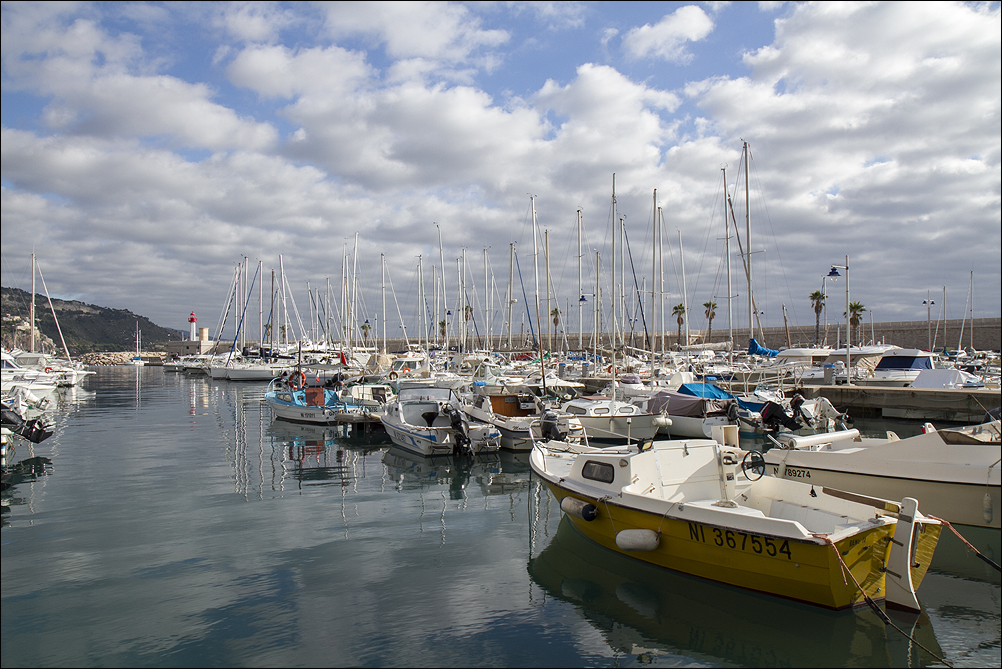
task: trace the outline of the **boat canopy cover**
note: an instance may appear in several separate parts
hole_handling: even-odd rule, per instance
[[[755,355],[773,357],[777,356],[779,352],[778,350],[769,349],[762,346],[757,342],[755,338],[751,338],[749,341],[748,355]]]
[[[667,405],[667,413],[671,415],[689,417],[726,416],[729,405],[734,401],[729,399],[706,398],[698,397],[678,392],[665,390],[654,394],[649,401],[647,410],[652,413],[661,413]]]
[[[688,395],[702,398],[721,399],[733,399],[733,396],[717,386],[709,383],[687,383],[679,386],[678,392]]]
[[[926,369],[920,373],[916,379],[911,382],[910,386],[916,388],[955,388],[962,387],[967,383],[975,382],[978,380],[975,376],[956,369]]]

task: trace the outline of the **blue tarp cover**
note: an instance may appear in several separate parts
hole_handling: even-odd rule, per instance
[[[773,357],[777,356],[778,350],[769,349],[762,346],[757,342],[755,338],[750,338],[749,344],[748,355],[755,355]]]
[[[733,399],[733,396],[722,389],[712,384],[706,383],[690,383],[679,386],[678,392],[698,397],[718,399]]]

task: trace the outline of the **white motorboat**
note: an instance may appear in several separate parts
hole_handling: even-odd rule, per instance
[[[901,439],[890,433],[886,439],[860,438],[858,429],[807,436],[790,436],[783,441],[785,448],[773,448],[764,454],[770,475],[875,496],[894,497],[900,493],[920,499],[926,512],[958,524],[999,530],[1002,517],[1000,510],[1000,481],[999,420],[990,423],[956,430],[938,430],[927,424],[924,434]]]
[[[870,376],[857,381],[857,385],[887,387],[907,387],[925,370],[935,369],[934,354],[930,352],[916,349],[905,349],[897,348],[884,352]]]
[[[583,428],[576,416],[547,406],[545,401],[535,396],[527,386],[490,391],[484,386],[478,386],[476,394],[463,402],[463,410],[471,419],[492,424],[501,432],[501,448],[514,451],[529,451],[532,447],[530,432],[536,424],[546,421],[551,422],[557,431],[573,439],[582,436]],[[533,433],[537,439],[541,436],[540,427]]]
[[[584,428],[589,442],[604,444],[625,444],[654,438],[660,428],[670,425],[669,419],[662,415],[648,412],[633,404],[602,396],[587,396],[574,399],[562,405],[562,410],[576,417]]]
[[[423,387],[401,388],[395,400],[388,403],[381,417],[384,427],[392,441],[403,449],[426,456],[446,454],[464,454],[496,451],[500,448],[501,433],[495,426],[478,421],[466,420],[462,411],[460,398],[452,388]]]

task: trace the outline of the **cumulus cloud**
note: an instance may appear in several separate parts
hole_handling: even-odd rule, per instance
[[[213,24],[225,30],[227,34],[239,41],[271,43],[277,39],[281,31],[299,23],[299,19],[293,10],[284,8],[277,2],[221,2],[212,4],[212,18]]]
[[[653,57],[684,65],[692,60],[692,54],[686,50],[687,43],[701,40],[711,33],[714,27],[713,21],[701,8],[694,5],[687,5],[664,17],[655,25],[646,24],[632,29],[623,37],[623,48],[630,57],[636,59]]]
[[[383,46],[390,57],[398,59],[423,58],[437,61],[454,62],[467,59],[473,52],[483,47],[497,47],[509,39],[508,31],[481,28],[481,21],[462,5],[434,2],[409,1],[405,2],[379,2],[331,3],[324,6],[326,13],[325,29],[334,39],[359,34]]]
[[[213,91],[206,85],[148,71],[138,36],[126,32],[111,36],[93,20],[78,18],[71,20],[57,12],[45,13],[37,11],[35,6],[5,10],[4,18],[4,52],[5,86],[50,98],[43,118],[52,129],[108,137],[167,137],[177,146],[221,150],[235,148],[266,148],[275,142],[276,134],[273,127],[238,115],[231,109],[212,101]]]
[[[60,269],[45,272],[51,288],[88,286],[91,301],[137,309],[162,302],[162,314],[217,310],[235,261],[245,254],[274,266],[280,252],[296,285],[340,274],[341,248],[352,249],[358,231],[361,285],[379,285],[378,257],[383,253],[398,290],[412,290],[417,254],[439,260],[435,224],[440,224],[450,272],[463,249],[507,255],[509,242],[532,247],[526,223],[530,191],[555,249],[572,240],[577,207],[585,209],[587,244],[600,245],[606,233],[612,172],[616,173],[619,211],[630,215],[631,239],[641,246],[655,186],[670,223],[684,234],[688,258],[709,266],[718,255],[720,166],[736,177],[741,138],[752,142],[753,247],[767,246],[767,263],[756,259],[762,306],[778,317],[769,300],[799,303],[817,284],[818,267],[850,254],[861,302],[878,307],[877,319],[908,317],[908,291],[945,284],[944,268],[986,267],[998,279],[1000,123],[999,9],[962,5],[788,5],[754,47],[711,77],[687,81],[634,77],[637,59],[683,63],[706,47],[706,37],[733,12],[726,4],[713,5],[713,19],[694,5],[633,29],[601,6],[386,4],[171,6],[138,6],[107,19],[108,5],[16,4],[3,7],[4,123],[2,139],[4,254],[29,254],[32,241],[49,239]],[[506,47],[518,30],[547,30],[536,57],[514,72]],[[156,35],[191,28],[190,43],[150,46]],[[582,46],[558,64],[546,43]],[[26,123],[8,121],[23,92]],[[708,280],[693,277],[689,287],[702,302]],[[554,253],[554,266],[575,261],[577,250]],[[614,35],[624,35],[622,51],[602,49]],[[867,294],[866,266],[881,289]]]
[[[868,242],[845,251],[876,261],[875,248],[906,244],[911,252],[882,259],[874,275],[905,276],[918,256],[967,265],[989,262],[976,238],[998,237],[998,196],[1000,98],[999,13],[971,6],[922,4],[905,11],[895,5],[821,5],[797,5],[789,15],[776,21],[776,40],[744,57],[753,74],[743,78],[724,77],[691,84],[686,91],[707,113],[720,134],[750,138],[758,147],[769,146],[769,159],[759,161],[766,192],[809,228]],[[913,283],[885,281],[891,301],[905,304]],[[925,273],[925,287],[943,282],[935,270]],[[957,198],[957,191],[985,193],[985,198]],[[946,229],[957,245],[943,248],[940,241]],[[966,221],[961,231],[955,228],[957,221]],[[806,262],[792,264],[809,271]]]

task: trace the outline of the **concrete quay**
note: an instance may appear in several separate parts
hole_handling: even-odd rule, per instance
[[[981,423],[987,412],[1002,405],[1002,393],[997,389],[921,389],[906,387],[883,387],[850,385],[832,385],[828,386],[805,386],[798,389],[808,398],[825,397],[839,410],[853,417],[870,418],[892,418],[972,424]],[[787,390],[787,396],[793,393],[792,388]]]

